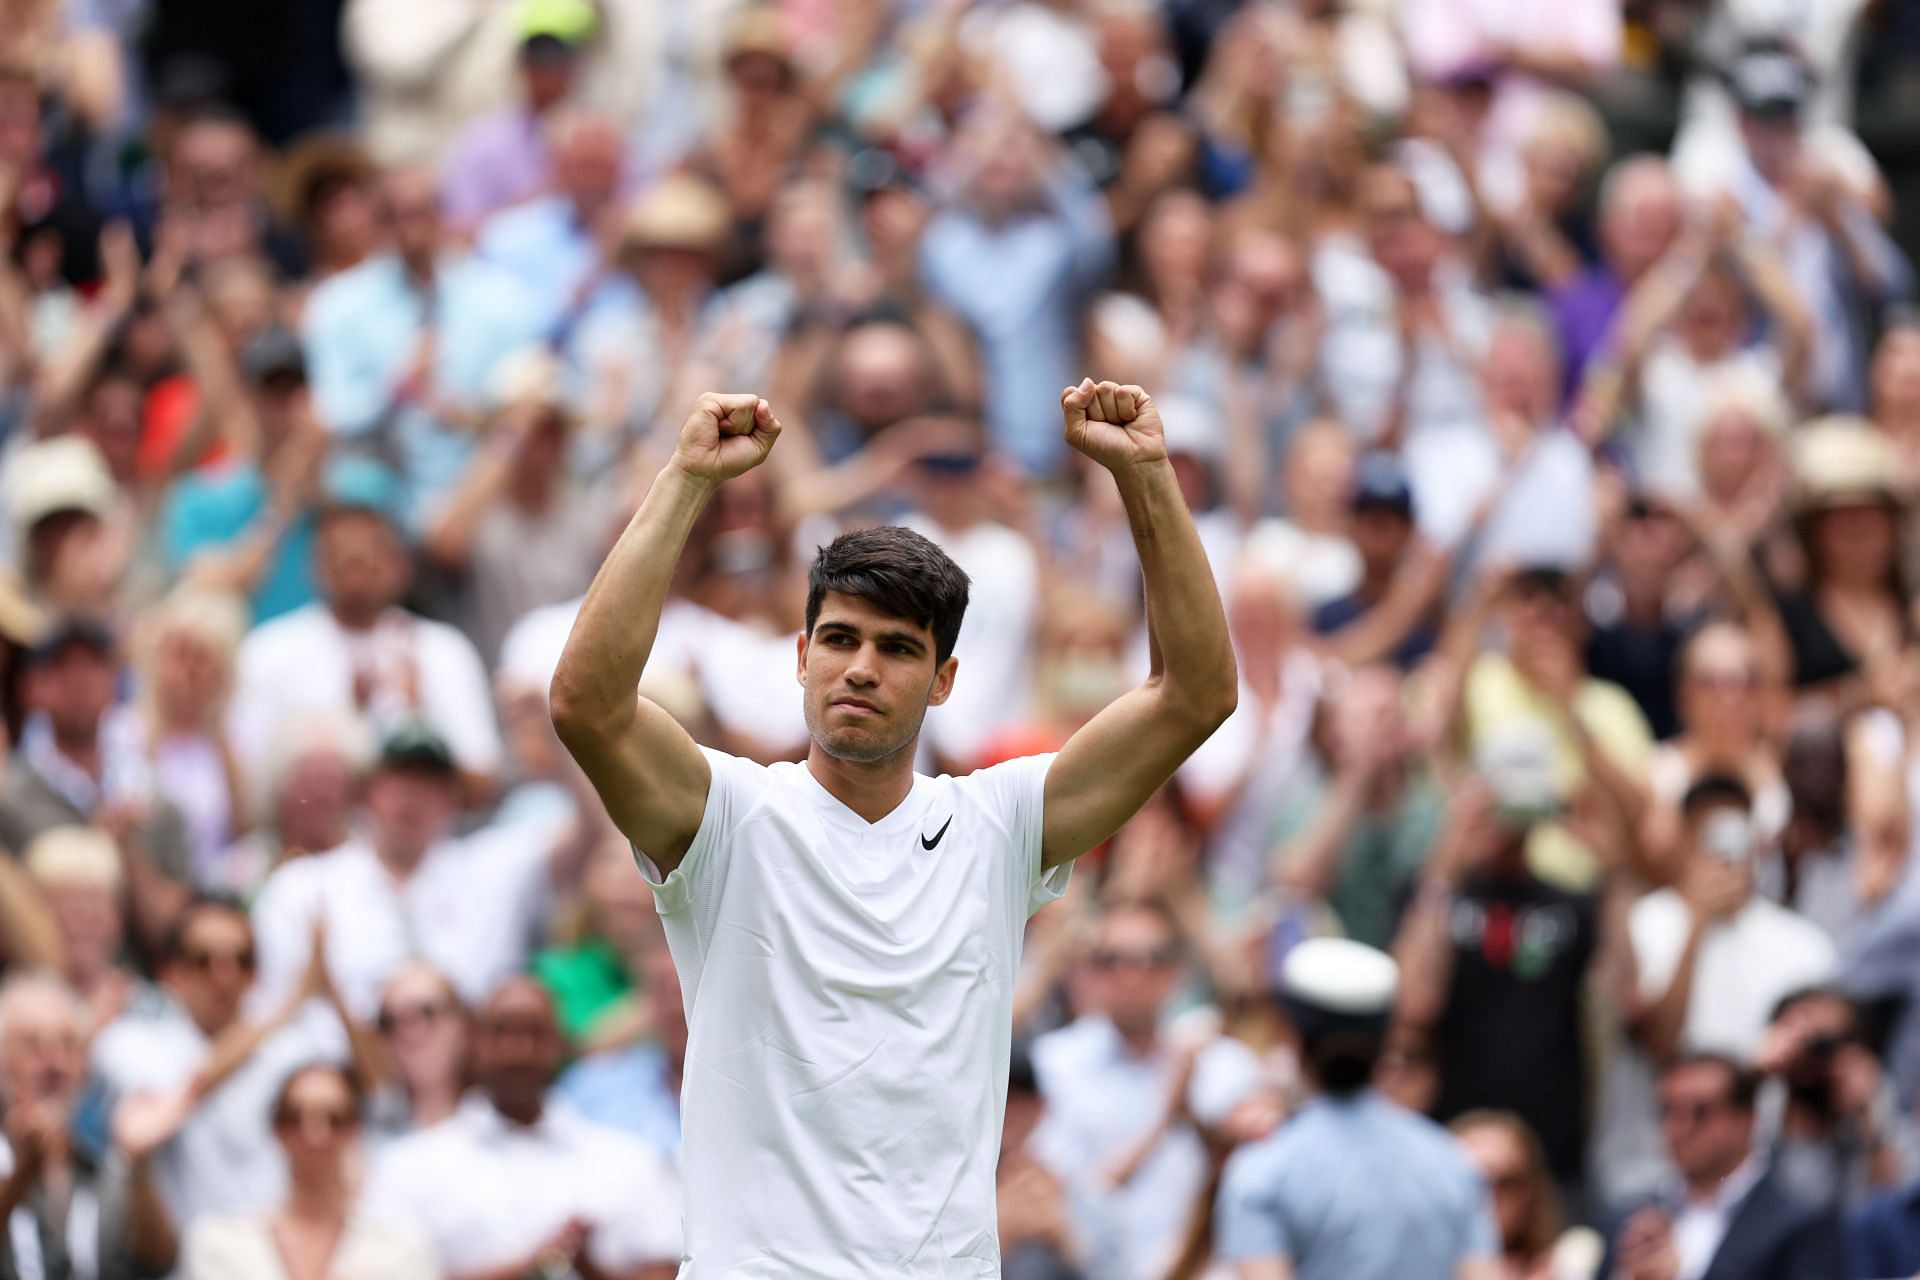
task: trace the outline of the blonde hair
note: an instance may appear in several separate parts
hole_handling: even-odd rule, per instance
[[[1572,154],[1577,160],[1579,172],[1590,177],[1607,155],[1608,143],[1605,122],[1591,104],[1577,94],[1556,92],[1536,107],[1532,124],[1526,135],[1524,146],[1525,151],[1548,150]]]
[[[96,828],[79,825],[66,825],[47,830],[28,844],[23,857],[25,869],[36,884],[43,886],[75,886],[98,888],[117,894],[125,876],[112,836]]]
[[[222,707],[231,693],[238,649],[248,629],[249,609],[238,595],[181,586],[152,606],[136,624],[132,655],[135,673],[149,712],[154,710],[151,704],[160,651],[168,637],[185,634],[208,647],[221,668],[221,683],[215,698]]]

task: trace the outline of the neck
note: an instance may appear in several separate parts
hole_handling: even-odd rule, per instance
[[[425,253],[410,253],[401,255],[401,264],[410,283],[416,287],[424,287],[432,283],[435,272],[435,255],[430,252]]]
[[[1122,1025],[1116,1022],[1115,1028],[1130,1053],[1143,1057],[1151,1053],[1156,1047],[1158,1027],[1154,1024]]]
[[[458,1107],[460,1096],[459,1086],[452,1082],[437,1082],[412,1089],[410,1096],[412,1119],[415,1129],[425,1129],[451,1116]]]
[[[548,509],[554,492],[553,473],[546,469],[517,466],[513,472],[509,482],[508,496],[514,505],[525,511],[538,514]]]
[[[332,603],[329,607],[336,622],[341,628],[351,631],[367,631],[374,627],[384,612],[382,607],[375,605],[367,605]]]
[[[870,823],[883,819],[903,802],[911,790],[913,782],[913,759],[917,738],[886,759],[870,763],[844,761],[829,754],[816,741],[810,747],[805,765],[817,782],[838,800]]]
[[[57,753],[96,777],[100,771],[100,756],[97,731],[68,734],[64,734],[56,727],[53,732],[53,742]]]
[[[344,1182],[338,1171],[334,1170],[327,1174],[304,1180],[296,1179],[292,1184],[286,1208],[286,1216],[295,1220],[336,1223],[344,1220],[348,1198]]]
[[[424,859],[426,852],[394,847],[376,842],[373,847],[376,857],[389,874],[397,880],[407,880]]]
[[[538,1098],[526,1099],[514,1099],[495,1097],[491,1100],[499,1114],[512,1124],[522,1127],[530,1127],[539,1122],[543,1111],[542,1100]]]

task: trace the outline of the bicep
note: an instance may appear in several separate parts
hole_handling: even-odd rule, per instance
[[[1170,709],[1158,686],[1151,683],[1134,688],[1107,706],[1071,737],[1050,766],[1045,785],[1042,867],[1047,869],[1081,856],[1109,837],[1155,793],[1210,734],[1193,729]]]
[[[617,828],[666,875],[671,873],[685,855],[701,825],[713,769],[688,732],[668,712],[644,697],[637,697],[634,716],[609,731],[565,735],[565,745],[583,769]]]

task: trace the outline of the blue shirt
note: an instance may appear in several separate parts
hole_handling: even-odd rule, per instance
[[[1291,1263],[1296,1280],[1448,1280],[1462,1261],[1497,1257],[1498,1238],[1486,1189],[1444,1128],[1367,1090],[1349,1099],[1316,1099],[1272,1135],[1235,1153],[1226,1169],[1218,1204],[1217,1247],[1224,1260],[1280,1259]]]
[[[481,225],[475,249],[481,258],[514,276],[531,302],[536,328],[544,337],[559,337],[559,330],[581,294],[583,284],[600,268],[601,250],[591,228],[582,223],[572,202],[561,196],[550,196],[506,209]]]
[[[985,373],[987,423],[997,446],[1042,476],[1056,471],[1065,452],[1058,402],[1062,388],[1080,380],[1080,312],[1087,297],[1104,279],[1114,259],[1113,229],[1103,200],[1077,173],[1058,172],[1043,187],[1044,204],[991,224],[963,205],[945,208],[930,222],[921,244],[922,271],[929,290],[969,322],[980,339]]]
[[[658,1045],[642,1044],[589,1056],[568,1069],[558,1082],[558,1092],[589,1119],[634,1135],[677,1162],[682,1138],[679,1094],[669,1082],[666,1057]]]
[[[423,326],[430,320],[437,328],[433,381],[438,394],[470,408],[485,409],[491,400],[494,371],[504,357],[538,340],[540,329],[523,291],[503,272],[469,257],[448,257],[439,264],[432,298],[415,288],[396,255],[378,256],[317,286],[309,301],[302,330],[315,405],[322,422],[342,440],[366,448],[384,439],[406,482],[410,519],[423,523],[431,503],[457,481],[475,449],[473,432],[439,421],[419,405],[396,406],[395,394],[412,365]]]
[[[165,561],[170,577],[177,577],[198,552],[227,546],[242,537],[268,506],[269,490],[265,477],[255,463],[245,462],[222,470],[188,474],[175,483],[164,509],[160,527]],[[314,521],[310,514],[302,514],[284,533],[273,556],[251,596],[255,623],[263,622],[313,602],[317,597],[312,573]]]
[[[1920,1181],[1915,1181],[1866,1201],[1850,1215],[1846,1227],[1847,1275],[1851,1280],[1894,1280],[1920,1272]]]

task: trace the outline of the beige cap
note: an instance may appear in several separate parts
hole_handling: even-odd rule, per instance
[[[24,446],[6,470],[4,486],[7,508],[16,530],[23,532],[50,515],[69,510],[81,510],[104,519],[113,510],[118,489],[98,449],[88,439],[75,435],[65,435]]]
[[[1796,486],[1796,507],[1804,513],[1848,506],[1898,502],[1893,475],[1895,459],[1891,445],[1882,432],[1863,418],[1837,415],[1823,418],[1800,429],[1792,438],[1792,453]]]
[[[718,257],[725,251],[732,229],[732,210],[724,195],[712,184],[690,175],[676,174],[666,177],[635,200],[628,211],[620,238],[620,250],[625,251],[662,248],[694,250]]]

